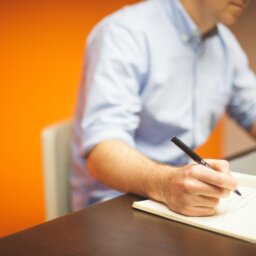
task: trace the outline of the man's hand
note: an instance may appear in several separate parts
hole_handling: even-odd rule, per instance
[[[211,160],[207,159],[206,162],[208,162],[214,170],[198,164],[194,163],[176,169],[176,171],[170,173],[169,178],[162,188],[162,200],[167,204],[169,208],[179,213],[190,216],[209,216],[214,214],[220,198],[227,197],[231,191],[235,190],[237,186],[237,182],[229,173],[229,165],[227,161],[221,160]]]
[[[88,156],[87,161],[87,166],[92,176],[99,180],[110,187],[125,192],[129,192],[150,198],[164,203],[171,209],[182,214],[192,216],[206,216],[213,215],[220,198],[225,197],[232,191],[236,189],[237,185],[236,181],[229,175],[229,166],[228,162],[221,160],[206,160],[215,170],[193,163],[179,168],[153,161],[123,142],[118,140],[110,140],[100,144],[94,148]]]

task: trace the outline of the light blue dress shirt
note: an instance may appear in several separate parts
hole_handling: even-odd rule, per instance
[[[190,147],[194,148],[204,143],[212,131],[216,123],[225,111],[247,130],[256,119],[256,83],[255,76],[249,68],[247,58],[237,41],[228,28],[221,24],[217,25],[217,34],[202,40],[199,29],[178,0],[152,0],[126,7],[107,17],[94,29],[88,39],[82,82],[75,119],[72,149],[73,159],[72,175],[73,197],[73,209],[79,209],[103,197],[111,197],[115,192],[107,188],[92,178],[85,169],[85,156],[95,145],[109,139],[118,139],[125,142],[150,158],[154,160],[175,165],[182,165],[187,163],[188,159],[181,150],[171,143],[169,139],[173,136],[178,136]]]

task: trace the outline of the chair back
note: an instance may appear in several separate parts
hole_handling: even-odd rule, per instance
[[[50,220],[66,214],[70,212],[71,207],[70,206],[71,199],[70,194],[70,185],[69,178],[70,174],[71,158],[70,148],[71,128],[71,123],[68,121],[64,122],[57,123],[43,129],[42,134],[42,146],[43,162],[44,180],[46,215],[46,219]]]

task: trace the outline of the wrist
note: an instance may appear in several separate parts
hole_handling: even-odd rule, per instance
[[[154,174],[152,178],[151,183],[152,184],[151,189],[149,192],[148,196],[153,199],[157,201],[165,202],[164,198],[166,197],[165,194],[166,188],[170,187],[171,185],[171,181],[174,174],[176,173],[177,169],[177,168],[166,164],[156,163],[154,169]]]

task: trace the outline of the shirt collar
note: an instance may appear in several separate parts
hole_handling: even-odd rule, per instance
[[[200,41],[201,39],[204,40],[218,34],[218,28],[217,26],[202,37],[201,37],[200,33],[200,29],[188,13],[180,1],[181,0],[167,0],[171,5],[173,13],[172,18],[173,16],[173,21],[180,35],[181,40],[184,42],[190,42],[196,40]]]
[[[219,31],[218,26],[217,24],[215,27],[203,35],[202,38],[204,40],[208,38],[215,37],[213,36],[219,35]]]

